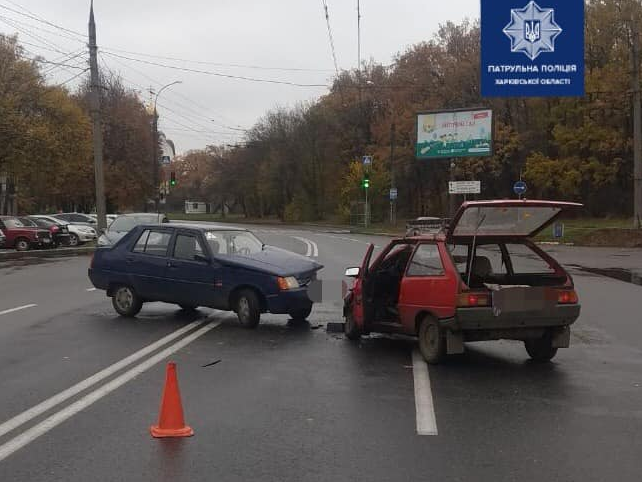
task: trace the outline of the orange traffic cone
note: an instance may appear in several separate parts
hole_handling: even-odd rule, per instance
[[[158,425],[152,426],[150,430],[153,437],[186,437],[191,436],[195,433],[192,428],[185,425],[182,405],[176,373],[176,364],[170,361],[167,365],[165,386],[163,392],[160,410]]]

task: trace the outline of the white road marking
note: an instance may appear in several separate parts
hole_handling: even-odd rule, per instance
[[[87,288],[86,290],[87,292],[91,292],[96,291],[96,288]]]
[[[4,435],[25,423],[34,418],[108,377],[125,367],[135,362],[159,348],[204,323],[204,320],[199,320],[191,323],[175,331],[155,342],[147,346],[127,357],[115,363],[59,393],[6,421],[0,425],[0,438]]]
[[[298,240],[306,244],[306,252],[305,256],[310,257],[318,257],[318,247],[317,243],[309,239],[301,237],[296,236],[292,236],[293,238]]]
[[[2,311],[0,311],[0,315],[8,314],[14,312],[37,306],[37,304],[28,304],[26,305],[25,305]]]
[[[416,416],[416,427],[418,435],[437,435],[438,433],[430,382],[428,367],[418,350],[413,350],[412,356],[415,398]]]
[[[10,455],[81,411],[147,370],[219,325],[221,322],[212,322],[203,327],[136,366],[109,382],[86,395],[80,399],[50,416],[40,423],[18,435],[4,444],[0,446],[0,462]]]

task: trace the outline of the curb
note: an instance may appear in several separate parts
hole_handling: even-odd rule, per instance
[[[88,247],[70,248],[58,248],[49,250],[45,250],[15,251],[0,252],[0,262],[11,260],[34,258],[59,258],[92,254],[97,249],[93,246]]]

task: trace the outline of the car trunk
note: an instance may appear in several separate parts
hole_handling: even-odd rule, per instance
[[[570,275],[552,258],[533,243],[530,238],[552,223],[564,210],[580,206],[579,204],[544,201],[509,200],[505,201],[484,201],[464,203],[454,218],[448,234],[448,243],[453,260],[461,279],[458,307],[492,307],[495,313],[538,313],[551,312],[559,302],[576,300]]]

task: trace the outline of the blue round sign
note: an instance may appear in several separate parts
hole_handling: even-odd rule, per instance
[[[522,195],[526,192],[527,188],[526,182],[522,181],[518,181],[514,184],[513,189],[513,191],[518,195]]]

